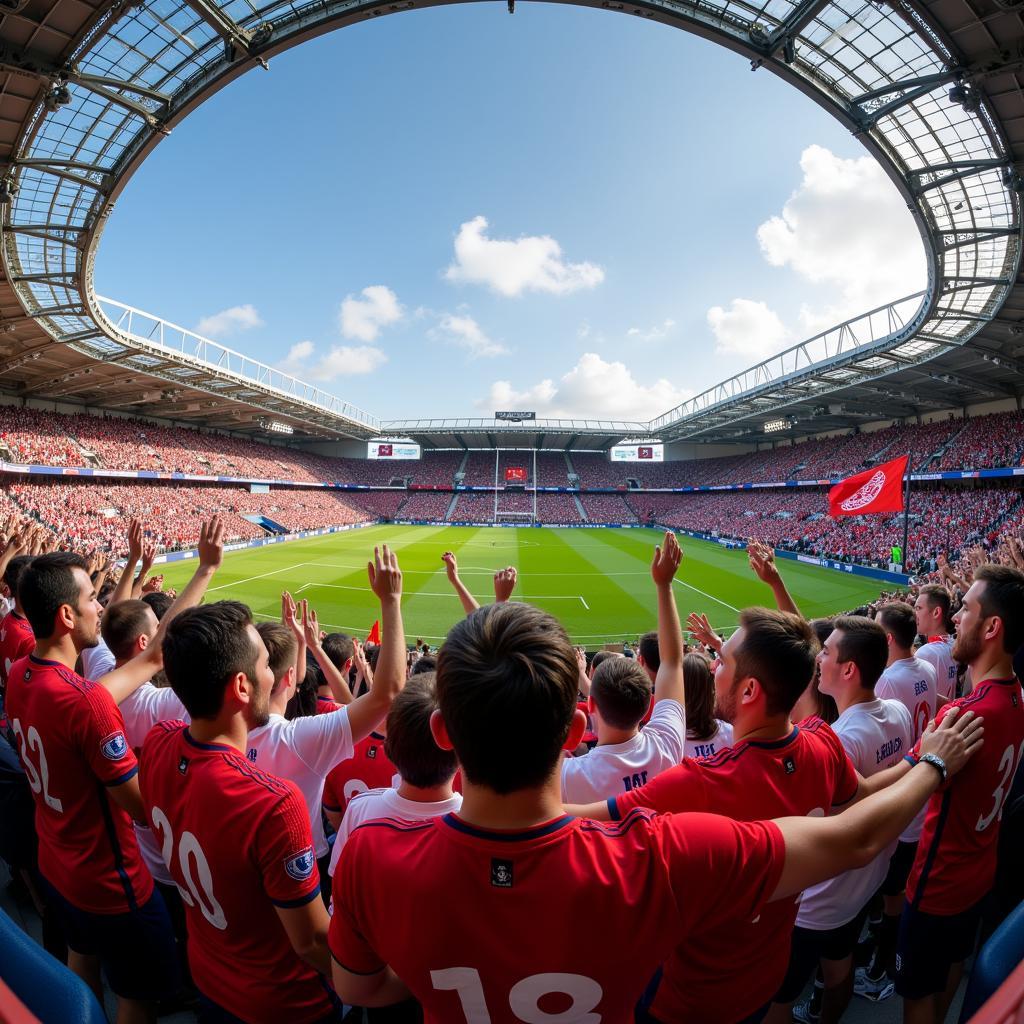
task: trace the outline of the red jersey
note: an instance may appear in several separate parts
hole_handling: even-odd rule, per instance
[[[608,801],[613,819],[621,817],[637,806],[648,807],[660,812],[711,811],[743,822],[783,816],[823,816],[853,798],[859,785],[854,767],[835,732],[819,718],[810,718],[799,724],[788,738],[774,742],[743,741],[706,759],[687,759],[641,787]],[[781,900],[766,906],[755,920],[717,910],[709,927],[684,941],[667,960],[651,1013],[665,1022],[682,1020],[732,1022],[742,1020],[772,999],[785,975],[799,901]]]
[[[338,703],[331,698],[325,697],[317,695],[316,714],[325,714],[334,712],[344,706]]]
[[[984,718],[985,742],[965,767],[930,798],[914,864],[907,883],[907,898],[912,907],[928,914],[955,915],[972,907],[990,890],[995,876],[999,833],[1003,807],[1024,751],[1024,702],[1017,678],[980,681],[969,695],[942,706],[935,718],[940,722],[950,707],[960,707]]]
[[[31,653],[35,644],[34,635],[28,620],[12,610],[0,620],[0,728],[5,727],[5,700],[4,695],[8,677],[14,662]]]
[[[738,917],[756,916],[779,883],[786,853],[781,833],[772,822],[740,824],[719,816],[696,814],[656,817],[639,809],[620,823],[603,824],[567,816],[519,833],[482,831],[452,814],[418,823],[380,818],[353,831],[333,880],[334,911],[328,936],[332,955],[345,970],[366,975],[390,964],[423,1007],[426,1024],[487,1020],[495,1024],[519,1024],[528,1020],[632,1021],[634,1007],[658,964],[681,938],[722,908]],[[580,930],[581,917],[595,926]]]
[[[296,954],[273,906],[295,907],[319,898],[320,891],[308,811],[295,784],[259,770],[232,746],[195,742],[182,722],[161,722],[146,736],[141,755],[141,788],[149,823],[185,905],[189,963],[197,987],[205,996],[239,1018],[257,1024],[286,1021],[298,1024],[321,1020],[333,1011],[332,997],[322,977]]]
[[[356,744],[354,756],[339,763],[327,774],[321,803],[328,811],[343,814],[351,797],[371,789],[390,788],[397,784],[398,770],[385,753],[383,736],[372,732]]]
[[[12,665],[7,692],[7,711],[36,805],[36,826],[39,838],[39,868],[43,875],[70,903],[84,911],[102,914],[125,913],[148,901],[154,883],[140,856],[130,815],[109,797],[104,788],[120,785],[138,774],[138,763],[126,740],[122,717],[110,694],[97,683],[85,679],[56,661],[43,661],[31,655]]]

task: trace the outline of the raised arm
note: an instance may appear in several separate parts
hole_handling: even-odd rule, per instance
[[[749,540],[748,545],[748,560],[751,568],[760,580],[771,588],[777,608],[781,611],[802,615],[788,591],[776,565],[774,552],[771,547],[756,540]]]
[[[157,631],[145,650],[122,666],[100,678],[99,683],[107,689],[118,705],[163,667],[162,641],[170,624],[180,612],[200,604],[212,579],[222,562],[225,528],[219,516],[215,515],[208,523],[202,523],[198,548],[199,561],[192,578],[164,615]]]
[[[108,607],[129,599],[133,596],[133,582],[135,569],[143,552],[143,532],[141,523],[134,519],[129,522],[128,535],[128,555],[120,576],[108,603]]]
[[[687,621],[687,627],[696,640],[719,653],[724,645],[723,639],[713,631],[705,614],[693,612],[689,615]]]
[[[339,704],[350,705],[353,701],[353,696],[347,680],[342,672],[330,659],[322,647],[321,634],[316,611],[308,606],[305,599],[302,603],[302,623],[306,647],[320,667],[334,700]]]
[[[380,549],[374,548],[374,560],[368,564],[368,575],[371,588],[381,604],[381,646],[371,688],[348,706],[348,713],[353,742],[357,742],[369,734],[387,715],[393,701],[404,687],[406,679],[406,657],[404,628],[401,610],[402,576],[396,555],[385,545]]]
[[[305,678],[306,670],[306,644],[304,627],[297,615],[297,605],[289,591],[283,591],[282,596],[282,622],[291,632],[296,639],[297,645],[295,664],[295,677],[296,685]],[[302,600],[303,612],[302,620],[305,621],[305,610],[308,604]]]
[[[666,531],[663,544],[656,547],[651,567],[651,574],[656,588],[658,607],[658,651],[660,663],[655,680],[655,702],[665,699],[675,700],[681,705],[685,704],[682,634],[672,586],[673,580],[681,562],[683,553],[674,533]]]
[[[144,591],[147,577],[155,561],[156,555],[156,545],[151,542],[143,543],[140,572],[132,584],[132,591],[131,595],[133,599],[139,599]]]
[[[818,818],[785,818],[775,821],[782,832],[786,848],[785,865],[773,899],[792,896],[815,884],[846,871],[867,865],[901,834],[945,778],[939,768],[922,760],[890,785],[835,816]],[[982,743],[982,719],[975,719],[971,711],[959,717],[959,709],[953,709],[936,729],[933,722],[922,737],[920,753],[936,755],[944,764],[949,777],[960,770]]]
[[[509,566],[504,569],[497,571],[494,575],[493,579],[495,598],[495,603],[505,603],[509,600],[517,582],[517,569],[513,566]]]
[[[441,557],[446,567],[447,578],[455,590],[464,610],[467,616],[479,608],[479,604],[462,582],[458,574],[458,568],[456,556],[452,551],[445,551]]]

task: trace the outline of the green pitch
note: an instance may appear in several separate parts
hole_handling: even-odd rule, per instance
[[[559,619],[576,642],[592,646],[631,639],[656,626],[656,603],[648,566],[661,534],[653,530],[380,526],[227,554],[207,600],[234,599],[245,601],[259,618],[279,618],[281,592],[286,589],[315,607],[323,628],[365,636],[378,611],[367,583],[366,563],[376,545],[387,543],[397,552],[404,577],[403,617],[409,643],[418,637],[436,645],[463,612],[445,576],[440,553],[449,549],[456,553],[463,581],[482,604],[493,599],[491,577],[495,570],[512,564],[520,571],[516,597],[549,611]],[[745,552],[731,551],[713,543],[681,538],[685,556],[676,581],[677,601],[682,619],[691,611],[703,611],[718,630],[730,630],[736,623],[739,608],[771,602],[771,593],[748,569]],[[801,610],[810,617],[841,612],[875,599],[883,588],[872,581],[796,562],[781,562],[781,572]],[[180,588],[193,572],[194,562],[187,561],[162,567],[167,585]]]

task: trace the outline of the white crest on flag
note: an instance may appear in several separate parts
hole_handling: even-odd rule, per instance
[[[840,508],[846,512],[854,512],[871,504],[881,492],[886,481],[886,476],[884,472],[879,470],[852,495],[840,504]]]

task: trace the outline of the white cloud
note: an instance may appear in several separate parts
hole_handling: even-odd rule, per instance
[[[588,321],[582,321],[577,330],[577,338],[580,340],[585,340],[591,335],[592,327]]]
[[[736,297],[728,310],[720,306],[711,307],[707,313],[707,320],[715,338],[715,350],[717,354],[741,356],[752,362],[759,361],[785,348],[788,338],[787,331],[777,314],[763,302]]]
[[[556,382],[549,378],[523,390],[517,390],[508,380],[494,381],[486,398],[475,403],[482,409],[520,408],[535,410],[542,416],[600,418],[647,421],[690,397],[694,392],[677,387],[667,379],[661,378],[647,382],[638,381],[623,362],[607,362],[595,353],[585,353],[574,366]]]
[[[287,356],[279,365],[282,370],[298,377],[317,382],[370,373],[389,360],[387,355],[376,346],[334,346],[325,356],[314,362],[316,348],[312,341],[305,340],[292,345]]]
[[[662,323],[647,330],[634,326],[629,328],[626,333],[628,338],[642,342],[650,342],[662,340],[670,333],[675,326],[675,321],[671,319],[665,319]]]
[[[249,303],[228,308],[214,314],[202,318],[197,325],[196,330],[197,334],[214,339],[227,336],[242,331],[263,326],[263,322],[254,306]]]
[[[604,280],[604,270],[590,262],[572,263],[564,261],[560,244],[549,236],[522,236],[515,240],[490,238],[485,234],[489,222],[482,216],[477,216],[461,225],[455,241],[455,261],[448,268],[445,276],[449,281],[482,284],[507,297],[517,296],[526,291],[537,291],[560,295],[583,289],[594,288]]]
[[[761,224],[756,234],[764,257],[772,266],[789,267],[808,283],[827,286],[835,297],[818,306],[805,305],[800,314],[802,334],[814,333],[844,319],[923,288],[926,283],[926,266],[921,240],[905,202],[875,159],[869,156],[844,160],[822,146],[812,145],[802,152],[800,166],[804,177],[779,214]]]
[[[474,358],[491,357],[507,354],[508,350],[503,344],[490,338],[483,330],[474,318],[468,315],[456,315],[449,313],[442,313],[436,326],[429,329],[427,333],[432,340],[448,342],[464,349]]]
[[[361,293],[362,299],[349,294],[342,303],[339,314],[339,324],[341,332],[344,337],[369,343],[377,339],[382,328],[400,320],[403,314],[403,310],[394,292],[385,285],[373,285],[363,289]]]

